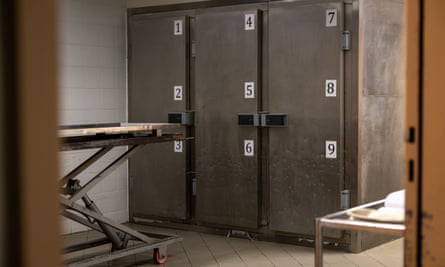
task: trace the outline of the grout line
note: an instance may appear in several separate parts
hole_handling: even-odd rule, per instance
[[[238,252],[232,245],[229,238],[226,238],[226,242],[232,249],[239,258],[243,263],[245,266],[249,266],[245,261],[243,258]]]
[[[216,258],[209,246],[203,237],[203,234],[201,233],[199,233],[199,238],[200,236],[201,240],[205,245],[207,249],[210,253],[212,256],[214,260],[218,265],[218,266],[222,266],[221,265]]]

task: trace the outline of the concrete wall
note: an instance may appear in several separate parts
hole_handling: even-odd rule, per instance
[[[359,201],[366,202],[385,197],[387,193],[403,187],[404,145],[403,141],[404,133],[405,82],[404,39],[403,21],[404,0],[376,0],[372,1],[360,0],[359,19],[360,34],[359,39],[360,46],[359,57],[359,91],[359,172]]]
[[[126,122],[126,65],[125,0],[61,0],[60,5],[60,19],[59,23],[60,45],[60,76],[59,121],[61,125],[72,124]],[[101,209],[104,214],[114,220],[121,222],[128,221],[127,180],[127,167],[125,165],[120,167],[90,191],[90,196]],[[68,152],[60,153],[61,161],[61,175],[65,174],[79,162],[94,151],[87,152]],[[63,218],[63,233],[69,233],[87,229],[82,226]],[[86,176],[90,177],[100,170],[92,165],[81,177],[84,182]],[[106,161],[102,161],[99,165],[103,165]],[[116,150],[110,153],[116,155]]]

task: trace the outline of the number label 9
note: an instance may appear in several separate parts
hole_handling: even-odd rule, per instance
[[[244,156],[254,156],[254,140],[244,140]]]
[[[337,142],[335,141],[326,141],[325,144],[325,157],[328,159],[336,159],[337,157]]]

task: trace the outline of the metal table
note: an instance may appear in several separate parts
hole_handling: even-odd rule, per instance
[[[183,136],[179,134],[163,134],[161,130],[181,127],[179,124],[127,123],[112,123],[110,124],[98,124],[63,126],[59,131],[61,146],[61,151],[66,151],[90,149],[96,149],[93,155],[86,158],[67,174],[59,180],[60,192],[61,214],[65,217],[104,234],[105,238],[72,246],[65,249],[66,254],[72,252],[110,243],[112,244],[111,251],[97,256],[79,261],[67,263],[67,266],[88,266],[147,251],[154,249],[153,257],[156,263],[161,264],[167,261],[167,245],[177,242],[182,241],[181,237],[173,235],[165,235],[153,233],[142,233],[104,217],[99,209],[87,194],[91,189],[130,157],[144,146],[151,143],[168,142],[176,140],[183,140]],[[128,146],[125,150],[83,185],[75,178],[114,148],[119,146]],[[128,245],[128,240],[136,240],[135,245]],[[79,204],[80,199],[83,205]]]
[[[348,213],[366,208],[375,208],[383,206],[385,199],[372,202],[349,209],[327,215],[320,218],[316,218],[315,223],[315,267],[323,267],[323,228],[329,228],[345,230],[350,230],[365,231],[390,234],[403,236],[405,229],[404,223],[394,223],[370,221],[351,219]]]

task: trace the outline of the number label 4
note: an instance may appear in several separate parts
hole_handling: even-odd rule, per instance
[[[325,144],[325,157],[328,159],[336,159],[337,157],[337,142],[335,141],[326,141]]]
[[[255,14],[246,14],[245,17],[245,30],[255,30]]]

